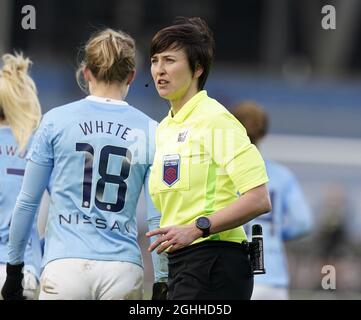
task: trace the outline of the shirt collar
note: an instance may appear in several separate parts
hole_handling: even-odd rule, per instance
[[[181,123],[185,121],[185,120],[188,116],[198,105],[201,100],[207,96],[207,92],[206,90],[202,90],[195,95],[183,105],[181,109],[177,112],[175,116],[172,117],[172,113],[170,109],[168,115],[168,121],[173,121],[177,123]]]
[[[85,98],[85,99],[97,102],[115,105],[119,105],[128,106],[128,104],[126,101],[113,99],[109,98],[94,96],[95,95],[90,95]]]

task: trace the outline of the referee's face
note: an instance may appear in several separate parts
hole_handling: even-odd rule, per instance
[[[187,56],[184,49],[169,49],[165,51],[151,56],[151,72],[158,94],[163,98],[173,101],[182,99],[194,86],[194,83],[197,84],[198,79],[194,77],[190,68]]]

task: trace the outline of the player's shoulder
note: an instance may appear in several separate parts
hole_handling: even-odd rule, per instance
[[[0,132],[1,142],[4,139],[13,139],[13,134],[11,129],[10,126],[0,126]]]
[[[86,104],[85,99],[82,99],[75,101],[62,105],[54,107],[44,114],[43,118],[47,120],[55,119],[60,120],[65,114],[67,119],[72,114],[77,111],[77,108],[81,108]]]
[[[5,145],[14,146],[18,145],[16,141],[10,126],[0,126],[0,157],[2,154],[2,145],[5,149]],[[7,146],[6,148],[8,148]],[[1,199],[1,195],[0,197]],[[1,204],[1,200],[0,202]]]
[[[150,123],[156,123],[157,125],[157,122],[149,116],[134,106],[129,104],[128,103],[127,107],[132,114],[136,120],[141,121],[141,122],[149,124]]]

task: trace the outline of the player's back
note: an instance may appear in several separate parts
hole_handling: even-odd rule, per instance
[[[19,152],[18,147],[10,127],[6,126],[0,126],[0,263],[6,263],[8,260],[8,249],[9,231],[11,220],[17,197],[21,189],[26,163],[25,156],[25,152]],[[36,223],[34,223],[31,238],[27,246],[25,257],[25,263],[27,267],[31,265],[33,269],[32,272],[39,277],[39,271],[41,257],[41,253],[38,233],[36,227]]]
[[[7,263],[7,249],[6,245],[8,241],[12,211],[13,211],[17,196],[20,190],[24,173],[25,163],[24,157],[19,156],[17,144],[12,134],[10,127],[6,126],[0,128],[0,261]]]
[[[35,139],[34,148],[29,156],[34,162],[45,165],[53,165],[50,193],[51,200],[46,232],[45,250],[43,264],[58,258],[83,258],[99,260],[115,260],[132,262],[141,265],[142,261],[137,241],[137,232],[135,212],[139,195],[154,152],[153,138],[149,136],[149,131],[155,130],[155,122],[136,109],[123,102],[102,98],[89,97],[52,110],[46,114]]]
[[[268,187],[272,205],[272,211],[253,220],[247,225],[248,237],[249,236],[250,226],[257,223],[261,224],[263,228],[264,248],[264,255],[266,271],[266,275],[258,275],[255,279],[255,283],[271,285],[282,287],[288,286],[289,280],[287,266],[287,260],[284,245],[285,236],[288,222],[294,215],[298,215],[301,221],[308,223],[310,214],[306,202],[303,198],[296,179],[292,172],[286,167],[280,164],[270,161],[266,161],[266,167],[269,180]],[[303,228],[299,225],[297,226],[296,220],[292,228]],[[300,234],[303,231],[299,230]]]

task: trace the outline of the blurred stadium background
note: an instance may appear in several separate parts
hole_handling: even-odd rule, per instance
[[[158,29],[170,23],[177,15],[199,16],[205,19],[214,31],[217,47],[215,64],[206,87],[210,95],[218,99],[231,109],[234,104],[245,99],[254,100],[264,106],[271,118],[270,134],[262,146],[263,156],[285,163],[295,172],[312,207],[316,223],[314,232],[307,238],[287,244],[291,276],[291,299],[361,299],[361,44],[361,0],[246,0],[240,1],[198,0],[86,0],[0,0],[0,54],[16,49],[30,56],[34,63],[32,74],[38,86],[43,111],[85,96],[77,86],[74,75],[76,69],[78,48],[94,30],[106,26],[123,29],[136,39],[138,51],[137,79],[131,89],[127,100],[155,119],[160,121],[168,111],[167,103],[159,98],[153,86],[145,87],[145,83],[151,83],[148,52],[150,39]],[[146,228],[143,203],[139,205],[139,237],[142,244],[146,269],[146,289],[148,297],[152,281],[152,273],[149,255],[145,251],[147,240],[143,236]],[[323,290],[321,284],[323,275],[321,271],[323,265],[333,265],[336,269],[336,290]],[[336,7],[336,30],[323,30],[321,8],[328,4]],[[24,5],[32,5],[36,10],[36,30],[23,30],[21,23],[24,16],[21,12]]]

